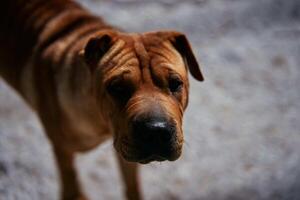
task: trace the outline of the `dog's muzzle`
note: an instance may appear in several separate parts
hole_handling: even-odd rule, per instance
[[[133,141],[138,149],[140,158],[138,162],[143,163],[147,163],[153,161],[175,160],[179,157],[178,153],[176,133],[176,128],[175,123],[170,120],[160,117],[140,117],[133,120],[132,125],[132,133]]]

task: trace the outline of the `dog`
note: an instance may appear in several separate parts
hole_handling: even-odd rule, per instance
[[[183,144],[182,117],[188,103],[189,84],[187,70],[196,80],[203,81],[203,76],[186,36],[182,33],[174,31],[161,31],[142,33],[127,33],[105,23],[102,19],[91,14],[75,2],[68,0],[4,0],[0,9],[0,70],[2,78],[17,91],[37,114],[53,147],[54,152],[61,179],[62,190],[61,195],[61,200],[80,200],[87,199],[80,188],[73,163],[76,152],[84,152],[92,149],[112,136],[125,185],[125,192],[128,199],[135,200],[142,198],[138,181],[138,163],[145,164],[154,161],[175,160],[180,157]]]

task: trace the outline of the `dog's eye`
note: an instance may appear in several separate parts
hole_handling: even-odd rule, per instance
[[[114,80],[110,83],[108,84],[107,89],[108,93],[117,100],[120,101],[124,102],[128,100],[132,94],[133,89],[130,86],[130,85],[123,81],[119,80]]]
[[[182,88],[183,84],[183,82],[177,77],[172,77],[174,78],[170,78],[169,81],[169,90],[173,93],[179,92]]]

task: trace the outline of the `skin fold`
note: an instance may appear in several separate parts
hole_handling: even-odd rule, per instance
[[[174,31],[162,31],[143,33],[126,33],[106,24],[98,17],[91,14],[75,2],[68,0],[51,0],[47,1],[37,0],[5,0],[0,9],[0,72],[3,79],[17,91],[38,115],[53,148],[60,174],[62,187],[61,196],[62,200],[86,199],[79,185],[74,166],[74,157],[76,152],[88,151],[112,137],[125,185],[127,199],[141,199],[140,187],[138,183],[138,163],[148,163],[153,161],[176,160],[181,154],[184,139],[182,128],[182,117],[188,103],[189,83],[187,74],[189,70],[195,79],[203,82],[203,77],[189,43],[185,35]]]

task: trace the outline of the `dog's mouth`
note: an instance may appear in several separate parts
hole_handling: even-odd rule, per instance
[[[174,161],[178,159],[180,157],[181,153],[181,145],[176,148],[171,148],[165,152],[153,152],[145,151],[145,149],[141,148],[140,148],[132,143],[123,140],[119,145],[118,144],[117,146],[115,142],[115,148],[120,155],[126,160],[130,162],[137,162],[141,164],[147,164],[154,161],[161,162],[168,160],[169,161]]]
[[[137,162],[141,164],[146,164],[157,161],[158,162],[162,162],[167,160],[172,161],[172,159],[169,159],[165,157],[163,157],[159,155],[155,155],[155,154],[147,156],[135,156],[129,155],[125,153],[121,153],[122,157],[126,160],[130,162]]]
[[[147,164],[154,161],[163,162],[161,161],[166,161],[167,159],[158,155],[152,155],[147,158],[137,161],[138,162],[142,164]]]

